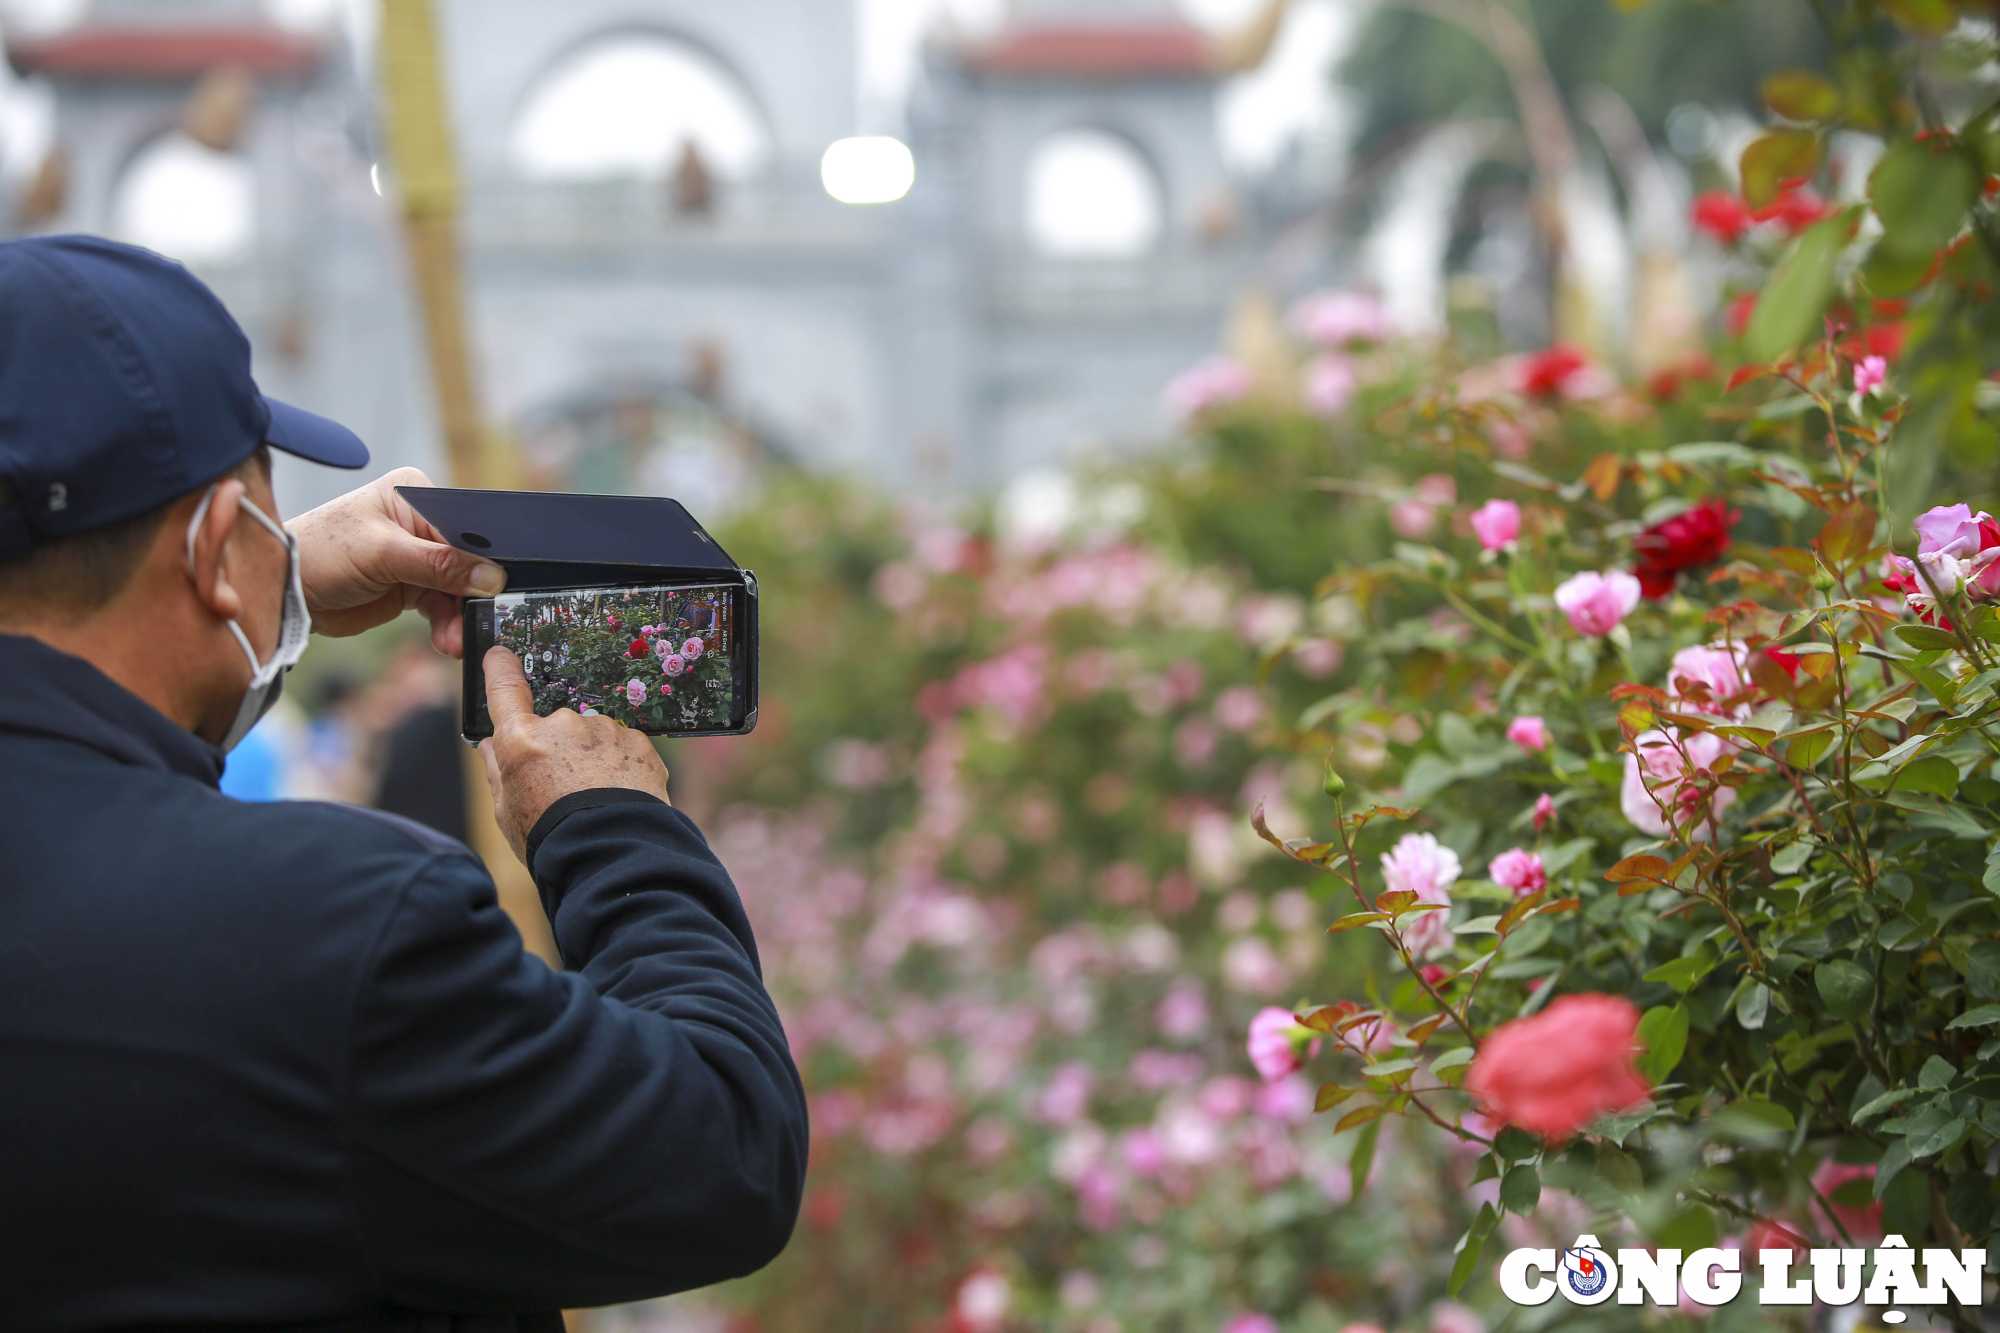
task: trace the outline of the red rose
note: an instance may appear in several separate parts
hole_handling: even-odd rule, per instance
[[[1740,519],[1740,512],[1731,510],[1723,500],[1712,497],[1691,508],[1643,530],[1633,542],[1638,559],[1634,572],[1646,597],[1656,599],[1669,595],[1680,571],[1716,561],[1727,547],[1732,526]]]
[[[1580,349],[1566,343],[1558,343],[1527,358],[1519,369],[1519,381],[1521,392],[1530,397],[1548,398],[1560,395],[1572,379],[1588,367],[1588,359]]]
[[[644,658],[650,654],[645,639],[641,638],[633,641],[628,648],[626,655],[631,658]]]
[[[1734,245],[1753,222],[1751,211],[1741,198],[1725,191],[1714,190],[1703,193],[1695,200],[1692,209],[1692,221],[1697,228],[1710,234],[1724,245]]]
[[[1603,993],[1560,996],[1538,1015],[1504,1024],[1487,1037],[1468,1072],[1465,1085],[1491,1117],[1536,1133],[1551,1142],[1571,1137],[1601,1114],[1626,1110],[1646,1099],[1651,1088],[1634,1067],[1635,1037],[1640,1012],[1629,1000]]]
[[[1753,220],[1759,222],[1775,221],[1790,235],[1797,235],[1811,225],[1834,212],[1833,206],[1809,189],[1799,186],[1787,185],[1772,203],[1750,215]]]
[[[1725,313],[1725,325],[1732,336],[1741,337],[1745,331],[1755,309],[1759,293],[1755,291],[1740,294],[1729,301]]]

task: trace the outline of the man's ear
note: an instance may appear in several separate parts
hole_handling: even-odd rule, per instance
[[[199,600],[213,614],[223,620],[239,620],[245,611],[242,596],[229,577],[227,554],[229,540],[242,514],[240,502],[247,491],[243,482],[232,476],[219,484],[195,533],[187,571]],[[185,523],[194,516],[191,512],[175,531],[185,533]]]

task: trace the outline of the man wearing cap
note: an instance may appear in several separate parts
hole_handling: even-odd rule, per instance
[[[424,479],[406,469],[280,527],[266,449],[350,469],[367,463],[363,443],[337,424],[262,397],[250,378],[248,342],[215,297],[176,264],[105,240],[61,236],[0,243],[0,1213],[0,1326],[24,1330],[258,1329],[521,1333],[561,1329],[559,1309],[639,1299],[748,1273],[782,1249],[797,1213],[806,1156],[805,1102],[736,891],[693,824],[667,804],[667,774],[646,739],[602,718],[534,717],[518,660],[496,648],[484,662],[497,735],[482,747],[501,828],[534,875],[567,970],[556,973],[524,953],[484,868],[460,843],[381,813],[317,803],[237,804],[216,790],[225,754],[271,704],[312,629],[350,635],[416,608],[442,651],[460,651],[457,598],[498,592],[503,573],[447,546],[392,490]]]

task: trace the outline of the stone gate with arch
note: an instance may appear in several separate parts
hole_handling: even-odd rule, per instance
[[[856,0],[439,0],[453,115],[466,184],[465,250],[484,401],[492,417],[552,449],[550,481],[563,483],[561,404],[586,403],[598,439],[605,421],[629,423],[632,456],[686,447],[713,460],[742,444],[924,491],[987,486],[1082,450],[1137,447],[1168,430],[1159,394],[1167,378],[1214,346],[1231,293],[1249,272],[1255,235],[1216,145],[1214,93],[1229,58],[1167,0],[1018,0],[997,33],[928,50],[905,114],[917,185],[894,205],[839,205],[817,180],[824,148],[858,131]],[[354,422],[385,462],[439,466],[422,363],[390,208],[370,179],[380,165],[366,83],[335,43],[274,28],[256,0],[97,0],[77,28],[9,46],[16,69],[53,82],[70,184],[60,210],[34,226],[112,232],[118,183],[134,154],[178,123],[193,91],[222,67],[247,71],[256,87],[234,147],[254,179],[255,239],[243,252],[198,265],[244,318],[271,389]],[[638,48],[676,52],[738,98],[765,141],[753,168],[730,174],[697,150],[662,154],[655,167],[600,179],[554,178],[525,169],[515,139],[525,115],[581,61]],[[1152,224],[1131,243],[1067,252],[1031,226],[1028,189],[1040,149],[1080,133],[1114,155],[1150,200]],[[675,487],[674,468],[633,466],[626,485]],[[306,478],[294,479],[289,504],[317,499]],[[687,422],[726,422],[696,441]]]

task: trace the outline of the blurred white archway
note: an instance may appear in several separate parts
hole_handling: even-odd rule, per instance
[[[112,223],[115,236],[190,265],[221,265],[245,259],[256,237],[256,189],[252,165],[239,153],[212,150],[177,130],[154,138],[135,154],[120,177],[114,195]]]
[[[513,166],[527,176],[545,179],[579,179],[662,175],[673,170],[687,144],[693,143],[706,167],[721,177],[740,180],[756,174],[770,158],[770,135],[753,99],[730,70],[692,44],[655,34],[625,34],[598,38],[564,57],[531,88],[512,126],[509,148]]]
[[[1031,150],[1026,169],[1027,231],[1031,247],[1045,255],[1062,258],[1118,258],[1142,255],[1157,246],[1166,223],[1163,191],[1155,168],[1128,139],[1100,129],[1072,128],[1048,134]]]

